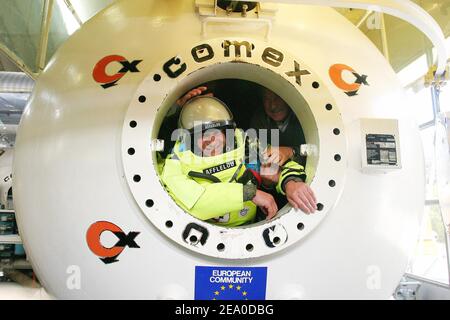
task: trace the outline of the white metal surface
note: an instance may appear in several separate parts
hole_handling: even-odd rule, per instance
[[[147,1],[128,0],[118,2],[81,27],[58,51],[40,77],[22,120],[17,137],[13,177],[16,213],[22,237],[34,269],[47,290],[59,298],[193,298],[195,266],[268,266],[267,299],[286,298],[370,298],[383,299],[391,296],[406,267],[409,254],[414,246],[423,206],[424,167],[419,132],[411,117],[405,95],[393,71],[380,53],[359,30],[334,10],[320,7],[280,5],[272,26],[270,42],[264,42],[264,33],[251,32],[252,28],[230,29],[225,25],[209,26],[208,38],[201,37],[201,22],[191,2]],[[173,81],[164,71],[162,63],[178,57],[181,61],[171,67],[174,72],[185,63],[188,71],[201,68],[192,64],[191,50],[196,44],[213,43],[215,50],[219,40],[245,39],[255,45],[254,57],[242,55],[234,68],[224,63],[213,73],[216,78],[239,75],[269,86],[295,104],[294,91],[301,92],[311,105],[310,111],[294,108],[297,115],[301,117],[308,143],[317,144],[318,158],[311,157],[307,169],[311,183],[321,199],[334,199],[323,221],[307,235],[285,249],[253,259],[228,259],[210,256],[200,250],[187,250],[182,238],[160,232],[166,214],[176,217],[174,223],[188,218],[157,185],[153,164],[148,155],[139,155],[141,162],[134,164],[125,160],[124,147],[132,139],[123,127],[129,116],[136,115],[138,130],[143,122],[143,131],[135,137],[143,153],[147,151],[170,101],[190,85],[194,85],[212,69],[205,68],[189,75],[185,73]],[[360,118],[397,118],[402,145],[402,169],[386,174],[365,175],[361,171]],[[134,239],[140,248],[125,248],[115,263],[104,264],[87,245],[87,231],[99,221],[107,221],[118,227],[123,233],[140,232]],[[260,64],[261,46],[270,46],[285,53],[287,63],[294,59],[311,72],[310,78],[302,76],[305,87],[316,77],[322,94],[313,98],[290,77],[282,76],[283,66],[264,71],[249,65],[240,70],[239,65],[248,62]],[[95,64],[112,54],[124,56],[129,62],[143,60],[137,66],[140,72],[128,72],[112,86],[105,89],[92,76]],[[368,85],[361,85],[356,95],[350,96],[330,79],[330,66],[345,63],[361,75],[367,75]],[[346,147],[340,163],[328,163],[328,156],[343,144],[324,134],[340,120]],[[148,191],[130,186],[129,175],[132,169],[140,170]],[[333,101],[335,116],[323,116],[323,102],[329,98]],[[338,176],[336,189],[325,187],[322,179],[334,173]],[[105,232],[100,241],[106,247],[114,247],[115,236]],[[154,212],[143,208],[140,199],[152,194]],[[303,219],[320,220],[321,212],[308,217],[298,212],[284,215]],[[123,66],[112,62],[107,73],[112,76]],[[80,278],[80,287],[68,286],[68,280],[75,276]],[[246,238],[247,229],[235,229],[230,234]],[[142,93],[147,98],[138,111],[137,99]],[[345,73],[344,83],[353,82],[352,73]],[[219,50],[214,57],[225,62],[224,52]],[[161,84],[151,83],[157,69]],[[230,243],[238,247],[244,243],[238,238]]]

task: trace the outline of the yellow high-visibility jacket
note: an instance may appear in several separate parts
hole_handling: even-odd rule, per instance
[[[241,130],[235,130],[236,148],[231,151],[216,156],[204,157],[197,156],[190,150],[183,151],[183,147],[180,141],[176,143],[173,152],[165,161],[161,176],[162,181],[169,193],[178,205],[195,217],[201,220],[209,220],[213,223],[229,227],[239,226],[253,221],[256,214],[256,205],[250,201],[243,201],[243,184],[236,182],[246,170],[244,162],[245,150],[245,145]],[[207,179],[190,176],[190,172],[202,173],[216,177],[220,182],[213,182]],[[283,178],[299,173],[290,172],[286,174],[281,173],[277,189],[282,194],[281,185]],[[304,168],[298,164],[292,161],[287,164],[291,168]]]

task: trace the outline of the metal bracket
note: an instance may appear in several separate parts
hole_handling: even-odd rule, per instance
[[[450,68],[448,64],[447,65],[444,74],[440,75],[436,74],[437,69],[436,65],[431,66],[425,77],[424,81],[425,87],[429,87],[432,86],[436,88],[436,90],[440,90],[443,87],[449,82],[450,78]]]
[[[152,151],[163,151],[164,149],[164,145],[165,141],[161,139],[153,139],[151,142],[151,143],[150,147]]]
[[[421,286],[421,283],[417,281],[411,280],[407,280],[404,276],[395,290],[394,295],[394,299],[399,300],[416,300],[417,298],[417,294]]]
[[[261,24],[266,25],[265,39],[268,39],[272,29],[272,20],[274,17],[277,10],[277,6],[272,4],[260,4],[258,1],[256,8],[248,12],[243,5],[243,12],[233,12],[230,10],[224,10],[217,5],[217,0],[196,0],[195,4],[198,10],[199,15],[202,16],[202,28],[201,33],[204,38],[207,34],[207,26],[215,23],[249,24]]]
[[[300,147],[300,155],[303,156],[317,156],[318,154],[318,150],[317,146],[310,144],[302,144]]]
[[[262,3],[258,2],[255,8],[249,11],[245,9],[245,5],[243,5],[243,12],[232,12],[232,10],[225,10],[217,5],[217,0],[195,0],[195,5],[197,9],[200,16],[227,16],[249,18],[265,18],[269,19],[274,17],[278,9],[278,5],[271,3]]]
[[[445,69],[445,65],[448,58],[448,55],[445,43],[445,37],[442,29],[429,13],[418,5],[411,1],[387,0],[249,0],[252,1],[257,1],[263,4],[267,2],[276,3],[283,3],[309,5],[316,5],[332,7],[362,9],[380,12],[395,16],[408,22],[424,33],[430,40],[436,49],[436,54],[437,74],[443,74]]]

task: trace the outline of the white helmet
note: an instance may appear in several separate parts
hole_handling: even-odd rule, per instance
[[[179,127],[188,130],[192,133],[196,130],[203,131],[210,129],[214,129],[235,128],[235,123],[231,112],[224,102],[214,97],[204,96],[198,96],[188,101],[183,107],[179,119]]]

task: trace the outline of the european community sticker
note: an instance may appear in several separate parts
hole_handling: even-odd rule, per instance
[[[195,300],[265,300],[266,293],[267,271],[267,267],[218,267],[196,266],[195,271]]]

